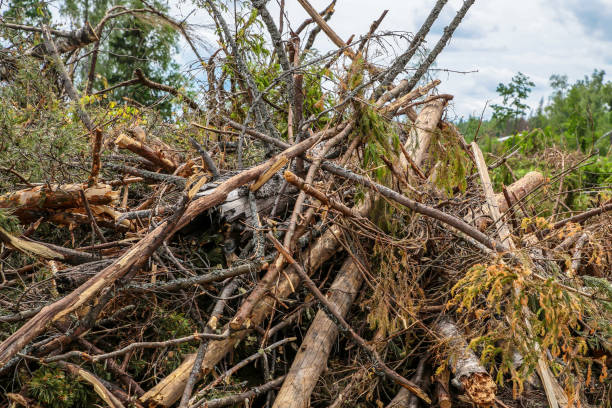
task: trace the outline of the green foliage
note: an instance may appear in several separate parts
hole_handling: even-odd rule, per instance
[[[467,186],[467,166],[470,161],[467,155],[460,145],[459,140],[448,127],[444,131],[436,132],[430,147],[433,156],[437,158],[438,164],[434,181],[437,187],[445,190],[449,195],[453,196],[453,191],[457,186],[461,192],[464,192]]]
[[[385,157],[392,161],[397,155],[399,151],[399,138],[392,125],[383,117],[374,110],[368,107],[364,107],[361,111],[354,132],[357,137],[362,137],[365,143],[363,154],[363,167],[372,170],[375,178],[379,181],[384,181],[389,175],[389,169],[380,157]]]
[[[553,94],[550,99],[550,104],[544,109],[548,115],[550,126],[558,133],[562,135],[564,144],[571,148],[585,152],[589,152],[598,147],[603,155],[610,146],[610,139],[605,140],[601,137],[612,129],[612,82],[603,83],[605,72],[601,70],[595,70],[591,76],[578,81],[570,86],[567,81],[567,77],[556,75],[551,76],[551,86],[554,90]]]
[[[52,408],[66,408],[91,406],[101,403],[89,384],[79,378],[66,373],[64,370],[53,365],[49,366],[43,366],[33,372],[28,388],[30,396],[46,406]]]
[[[192,334],[197,331],[196,327],[184,314],[177,312],[168,312],[161,309],[158,317],[157,330],[157,338],[163,341],[187,336]],[[182,343],[166,353],[165,368],[169,372],[180,365],[185,354],[193,353],[196,349],[194,345],[189,343]]]
[[[50,90],[56,89],[53,83],[41,75],[37,65],[27,61],[20,61],[14,80],[0,88],[0,124],[2,135],[0,139],[0,167],[8,168],[19,174],[30,182],[47,182],[54,183],[73,182],[82,178],[84,174],[79,168],[63,166],[65,162],[85,160],[85,154],[89,148],[89,141],[82,124],[75,114],[73,109],[64,105]],[[0,190],[15,190],[15,184],[23,184],[22,180],[13,173],[3,172],[0,178]]]
[[[8,232],[13,234],[17,234],[21,232],[21,225],[17,217],[11,214],[5,209],[0,209],[0,227]]]
[[[162,19],[150,14],[139,13],[134,15],[130,14],[113,19],[111,31],[107,26],[109,38],[102,42],[96,67],[96,76],[93,89],[103,89],[113,84],[132,78],[135,69],[141,69],[145,76],[156,82],[171,86],[178,89],[184,88],[187,83],[186,79],[179,71],[179,65],[173,61],[178,50],[177,45],[180,37],[175,28]],[[99,0],[92,2],[86,2],[71,0],[65,0],[60,10],[77,25],[88,19],[95,26],[110,7],[121,5],[131,9],[144,9],[144,3],[139,0]],[[112,92],[113,100],[120,101],[127,97],[147,106],[162,100],[156,107],[165,117],[169,117],[173,110],[173,104],[167,97],[167,93],[142,86],[120,87]],[[90,64],[83,64],[79,72],[81,84],[85,84],[89,70]],[[152,6],[163,13],[168,12],[168,5],[161,1],[151,1]]]
[[[520,72],[512,78],[510,83],[506,85],[502,83],[499,84],[496,90],[503,99],[502,105],[493,104],[492,108],[494,112],[493,119],[503,124],[512,119],[515,120],[525,115],[528,107],[524,102],[535,85],[525,74]]]

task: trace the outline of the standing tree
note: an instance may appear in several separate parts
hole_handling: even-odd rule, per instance
[[[525,74],[519,72],[512,78],[510,83],[506,85],[501,83],[497,86],[496,91],[503,99],[503,103],[500,105],[496,104],[492,105],[494,112],[493,119],[497,121],[502,129],[507,129],[510,122],[512,125],[511,131],[516,131],[518,128],[519,120],[524,117],[529,107],[524,101],[525,101],[535,85]]]

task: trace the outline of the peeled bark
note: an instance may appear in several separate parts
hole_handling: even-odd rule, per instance
[[[310,396],[317,382],[320,375],[326,367],[327,361],[333,345],[338,335],[338,327],[327,315],[323,310],[319,310],[309,329],[295,358],[274,403],[273,408],[304,408],[309,406]],[[357,294],[359,288],[362,282],[362,275],[352,258],[348,258],[344,263],[329,291],[328,300],[334,304],[344,318]]]
[[[10,247],[30,255],[37,256],[45,259],[58,261],[73,265],[77,265],[98,260],[98,257],[89,253],[61,247],[56,245],[39,242],[32,240],[11,235],[0,226],[0,241]]]
[[[14,214],[23,223],[38,219],[44,210],[52,210],[72,208],[83,208],[84,204],[82,201],[80,193],[81,189],[85,189],[85,195],[90,205],[97,205],[110,204],[117,200],[119,196],[119,191],[113,191],[111,186],[102,184],[90,187],[85,184],[67,184],[69,185],[39,186],[6,194],[0,196],[0,208],[7,208],[12,210]]]
[[[73,375],[78,376],[92,385],[94,390],[102,400],[106,403],[108,407],[115,408],[124,408],[124,406],[118,398],[109,391],[98,377],[78,366],[70,363],[60,362],[61,367],[62,366]]]
[[[166,171],[171,173],[175,171],[178,165],[168,158],[166,156],[163,151],[153,149],[144,143],[140,141],[131,138],[124,134],[120,134],[115,141],[115,144],[119,146],[120,148],[129,150],[155,164]]]
[[[487,371],[481,364],[478,358],[469,347],[467,342],[458,329],[455,322],[449,318],[445,318],[438,322],[434,328],[436,332],[441,338],[445,340],[449,354],[449,364],[455,377],[463,386],[468,397],[478,406],[492,406],[495,402],[495,397],[496,387],[495,383]]]

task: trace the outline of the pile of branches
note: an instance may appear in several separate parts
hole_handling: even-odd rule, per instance
[[[385,14],[353,45],[344,42],[327,23],[334,4],[319,13],[305,0],[298,0],[311,17],[286,39],[261,0],[252,3],[270,36],[280,73],[263,89],[254,82],[253,69],[214,1],[204,2],[216,22],[223,47],[206,62],[209,84],[203,103],[171,87],[151,81],[140,71],[118,86],[147,86],[181,98],[189,125],[102,122],[75,88],[63,56],[100,41],[103,23],[70,34],[43,27],[8,26],[41,34],[45,40],[26,54],[46,65],[45,75],[58,79],[57,92],[72,103],[90,143],[89,167],[80,180],[62,184],[36,183],[13,171],[27,185],[0,196],[3,217],[15,221],[0,228],[2,271],[0,295],[0,372],[7,402],[15,406],[46,405],[61,371],[75,384],[86,383],[107,406],[168,406],[193,407],[250,406],[292,407],[353,405],[399,407],[463,404],[506,407],[526,398],[533,404],[567,407],[600,403],[610,396],[606,372],[610,351],[612,236],[609,198],[587,212],[564,214],[550,197],[550,186],[572,170],[548,177],[533,171],[495,193],[489,174],[506,160],[487,163],[477,143],[469,143],[445,117],[451,95],[437,93],[438,80],[427,82],[425,75],[474,1],[465,1],[440,38],[406,79],[397,80],[418,51],[446,1],[438,1],[406,50],[385,66],[368,60],[369,47]],[[334,70],[337,87],[333,96],[320,95],[320,106],[305,108],[306,78],[312,65]],[[312,40],[300,47],[300,32],[310,26],[312,39],[321,31],[339,47],[325,56],[308,53]],[[215,75],[231,75],[231,91],[222,85],[228,78],[215,79]],[[11,82],[11,68],[3,65],[3,78]],[[156,13],[153,8],[131,13]]]

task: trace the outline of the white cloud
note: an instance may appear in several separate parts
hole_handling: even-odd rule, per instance
[[[572,82],[601,68],[612,74],[612,0],[477,0],[437,61],[437,68],[461,71],[479,71],[469,74],[438,72],[442,84],[439,91],[455,95],[454,108],[458,115],[480,114],[486,102],[496,98],[495,88],[499,82],[507,83],[519,70],[528,76],[537,84],[528,102],[535,108],[540,98],[551,94],[547,79],[553,74],[566,74]],[[339,0],[330,24],[341,38],[347,39],[354,34],[356,38],[368,31],[370,24],[386,9],[390,10],[378,31],[416,32],[434,4],[436,0],[415,0],[411,1],[391,0]],[[462,4],[462,0],[450,0],[427,39],[427,46],[433,47],[444,27],[453,17]],[[308,16],[296,0],[286,0],[286,12],[294,29]],[[321,33],[314,46],[328,52],[336,47]],[[189,22],[202,24],[209,23],[211,19],[201,10],[189,18]],[[268,4],[271,13],[277,20],[279,13],[278,0],[271,0]],[[322,10],[330,0],[311,0],[311,4],[318,10]],[[180,7],[183,17],[192,10]],[[180,2],[184,7],[188,2]]]

